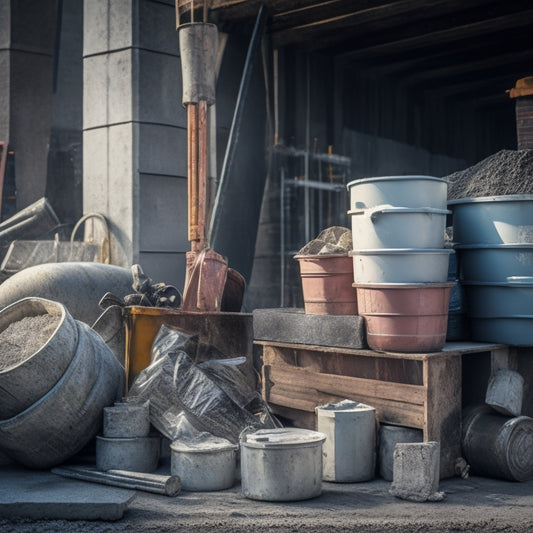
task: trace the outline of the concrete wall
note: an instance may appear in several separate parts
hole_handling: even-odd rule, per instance
[[[9,143],[10,147],[15,153],[15,165],[17,193],[16,208],[20,210],[44,195],[46,186],[46,166],[50,133],[52,101],[52,67],[57,11],[57,0],[0,0],[0,67],[2,74],[0,84],[0,139]]]
[[[181,104],[181,81],[178,37],[175,28],[174,1],[84,0],[84,39],[83,176],[83,212],[100,211],[109,219],[112,235],[112,262],[126,266],[138,262],[154,281],[164,281],[182,287],[184,278],[185,252],[189,248],[187,240],[187,172],[186,113]]]

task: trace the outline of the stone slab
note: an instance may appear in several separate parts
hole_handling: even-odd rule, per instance
[[[254,340],[259,340],[322,346],[332,346],[345,348],[360,349],[367,348],[364,323],[363,317],[355,315],[306,315],[303,309],[295,308],[281,308],[279,309],[257,309],[253,311]]]
[[[102,520],[113,521],[121,519],[130,502],[135,498],[136,491],[128,490],[63,478],[48,471],[35,471],[13,466],[0,467],[0,518],[13,518],[71,520]]]

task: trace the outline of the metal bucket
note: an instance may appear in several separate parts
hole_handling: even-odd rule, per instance
[[[529,276],[533,275],[533,244],[480,244],[476,245],[457,245],[455,248],[458,254],[460,279],[467,281],[505,281],[510,277],[518,277]]]
[[[0,421],[0,448],[12,458],[30,468],[49,468],[65,461],[83,448],[89,441],[95,437],[102,425],[103,409],[122,397],[124,388],[124,370],[111,351],[99,336],[85,324],[78,322],[78,344],[70,365],[55,386],[38,401],[24,411],[11,418]]]
[[[446,341],[447,323],[450,291],[455,282],[436,284],[353,284],[357,291],[359,304],[359,314],[364,317],[366,327],[367,343],[371,349],[385,351],[412,352],[428,352],[439,351]]]
[[[358,284],[387,283],[444,283],[448,277],[448,268],[449,258],[453,251],[448,249],[425,249],[404,248],[390,249],[360,249],[349,252],[353,259],[353,270],[354,282]]]
[[[330,315],[357,315],[357,300],[356,293],[352,286],[353,269],[352,260],[348,255],[297,255],[293,258],[299,261],[304,305],[306,314]]]
[[[319,496],[322,490],[322,446],[326,438],[323,433],[297,428],[285,428],[279,429],[259,430],[253,433],[246,433],[241,436],[241,480],[242,492],[245,497],[256,500],[277,501],[293,501],[309,499]]]
[[[96,466],[98,470],[120,470],[150,473],[155,471],[158,466],[160,455],[161,440],[159,436],[136,437],[122,438],[111,438],[96,436]]]
[[[362,249],[383,248],[442,248],[444,244],[446,217],[451,211],[426,207],[414,208],[383,206],[362,210],[351,210],[347,212],[351,217],[352,236],[354,247]]]
[[[338,403],[319,406],[315,408],[318,431],[326,435],[326,440],[323,446],[323,480],[337,482],[359,482],[371,480],[375,475],[376,445],[376,408],[354,401],[346,400]]]
[[[213,440],[203,443],[189,443],[176,441],[171,444],[171,473],[180,477],[182,489],[189,491],[211,491],[224,490],[232,487],[235,483],[236,475],[238,446],[222,439],[219,441]]]
[[[58,318],[58,323],[53,332],[44,344],[36,351],[31,354],[25,354],[24,350],[20,347],[18,359],[7,366],[2,363],[2,357],[0,353],[0,419],[11,418],[32,405],[47,393],[59,380],[71,362],[78,343],[78,329],[75,321],[65,307],[59,303],[39,298],[25,298],[0,311],[0,331],[4,332],[9,326],[26,318],[48,315]],[[19,344],[24,344],[25,337],[33,332],[26,330],[20,340],[14,339]]]
[[[465,410],[463,417],[463,423],[462,446],[465,458],[470,465],[472,473],[483,476],[501,478],[516,481],[525,481],[533,478],[533,425],[533,419],[526,416],[510,418],[497,413],[487,406],[476,406]]]
[[[448,201],[448,207],[452,210],[453,230],[453,240],[458,243],[467,244],[485,243],[490,244],[533,243],[533,195],[504,195],[474,198],[465,198]]]
[[[446,209],[447,191],[447,182],[443,179],[431,176],[417,175],[391,176],[366,178],[355,180],[347,184],[350,195],[350,210],[365,209],[385,204],[396,206],[417,208],[422,207],[429,207],[437,209]]]

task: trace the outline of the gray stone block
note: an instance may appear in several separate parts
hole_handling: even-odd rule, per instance
[[[0,485],[0,518],[10,518],[68,520],[117,520],[122,518],[125,510],[137,493],[133,491],[63,478],[47,471],[35,471],[9,466],[1,469],[0,474],[2,481]]]
[[[83,15],[84,24],[83,33],[83,56],[107,52],[109,48],[108,27],[108,8],[109,4],[108,0],[84,0]]]
[[[134,99],[134,119],[140,121],[187,128],[187,111],[182,105],[182,89],[181,66],[179,57],[143,50],[133,50],[137,67],[138,77],[138,92]]]
[[[355,315],[313,315],[305,314],[302,309],[288,308],[280,309],[257,309],[253,311],[254,340],[260,340],[322,346],[332,346],[344,348],[360,349],[367,348],[365,337],[365,331],[363,318]]]
[[[432,441],[420,443],[397,443],[394,451],[393,480],[390,490],[390,494],[399,498],[418,502],[431,501],[442,501],[445,493],[438,492],[440,464],[440,443]]]
[[[522,408],[524,389],[524,379],[521,374],[513,370],[505,369],[500,369],[492,375],[489,381],[486,393],[485,403],[503,415],[514,417],[520,416]]]
[[[140,252],[184,252],[190,249],[187,233],[187,182],[186,178],[166,176],[157,176],[142,174],[140,178],[140,219],[142,223],[140,229]]]
[[[155,1],[141,0],[138,5],[139,14],[138,19],[138,29],[134,29],[134,41],[139,47],[150,50],[178,56],[179,54],[179,41],[178,32],[175,26],[175,5],[172,0],[165,4],[159,0]]]
[[[141,123],[139,126],[139,149],[138,158],[139,172],[147,174],[156,174],[187,177],[187,132],[185,128],[181,128],[154,124],[145,124]]]
[[[423,430],[411,428],[381,424],[379,434],[379,444],[378,463],[380,476],[387,481],[393,481],[393,457],[396,444],[400,443],[423,442]]]
[[[108,70],[108,59],[106,54],[85,58],[83,64],[83,127],[84,129],[107,125],[107,108],[108,102],[107,98],[108,92],[107,78]]]
[[[132,65],[132,50],[123,50],[118,52],[88,57],[84,59],[84,115],[83,120],[85,129],[123,123],[133,120]]]

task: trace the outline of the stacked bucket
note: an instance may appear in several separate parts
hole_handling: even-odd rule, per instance
[[[390,176],[360,179],[349,183],[351,224],[354,250],[350,254],[353,259],[354,286],[357,292],[358,312],[365,320],[368,344],[371,349],[383,351],[412,352],[428,352],[441,350],[446,338],[450,290],[454,283],[448,281],[448,269],[451,250],[444,248],[447,208],[447,181],[431,176]]]
[[[507,195],[451,200],[448,204],[453,213],[453,238],[458,257],[459,277],[465,293],[466,307],[470,325],[472,340],[492,342],[522,346],[533,346],[533,195]]]

